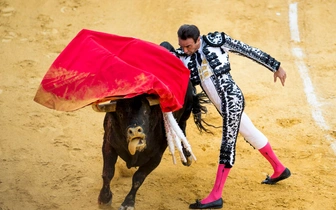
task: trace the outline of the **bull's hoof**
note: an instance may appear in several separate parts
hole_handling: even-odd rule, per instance
[[[134,206],[122,205],[121,205],[118,210],[134,210],[135,209]]]
[[[119,208],[119,210],[134,210],[135,208],[135,200],[133,198],[136,196],[134,195],[128,195],[123,202]]]
[[[185,162],[181,161],[184,166],[190,166],[192,163],[192,158],[193,157],[190,156],[186,157],[187,162]]]
[[[98,204],[101,205],[111,205],[112,201],[112,192],[110,191],[105,191],[102,189],[98,198]]]
[[[188,162],[185,162],[181,161],[184,166],[190,166],[192,163],[193,158],[192,157],[190,152],[188,151],[183,147],[182,150],[185,157],[187,161]]]
[[[190,166],[192,162],[189,161],[185,162],[181,161],[183,165],[189,167]]]
[[[120,206],[118,210],[134,210],[135,209],[134,206],[122,206],[124,205]]]

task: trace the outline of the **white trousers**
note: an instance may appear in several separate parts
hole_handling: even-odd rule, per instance
[[[250,119],[245,112],[243,112],[239,129],[239,133],[243,136],[245,140],[255,148],[259,150],[260,149],[264,147],[268,142],[268,140],[266,136],[260,131],[256,128]],[[210,79],[210,78],[204,80],[202,85],[204,90],[209,98],[216,107],[219,112],[221,112],[221,99],[220,99],[214,86]]]
[[[239,129],[240,134],[244,137],[244,139],[248,142],[255,148],[259,150],[260,149],[264,147],[268,142],[268,140],[266,136],[260,131],[256,128],[250,119],[246,114],[247,113],[243,112]]]

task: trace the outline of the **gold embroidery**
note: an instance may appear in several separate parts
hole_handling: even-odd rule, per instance
[[[202,62],[201,66],[198,66],[198,72],[201,80],[204,80],[208,78],[212,75],[213,75],[213,73],[211,69],[208,64],[207,60],[206,59],[202,59]]]

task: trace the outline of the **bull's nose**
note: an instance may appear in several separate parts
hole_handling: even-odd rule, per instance
[[[128,134],[131,135],[136,135],[143,132],[143,130],[141,126],[136,126],[138,127],[134,127],[128,128]]]

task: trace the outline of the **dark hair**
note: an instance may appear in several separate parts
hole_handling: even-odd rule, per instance
[[[180,27],[177,32],[178,38],[182,39],[183,40],[187,40],[185,39],[191,38],[196,42],[197,40],[200,36],[200,32],[196,25],[192,25],[185,24],[181,26]]]

